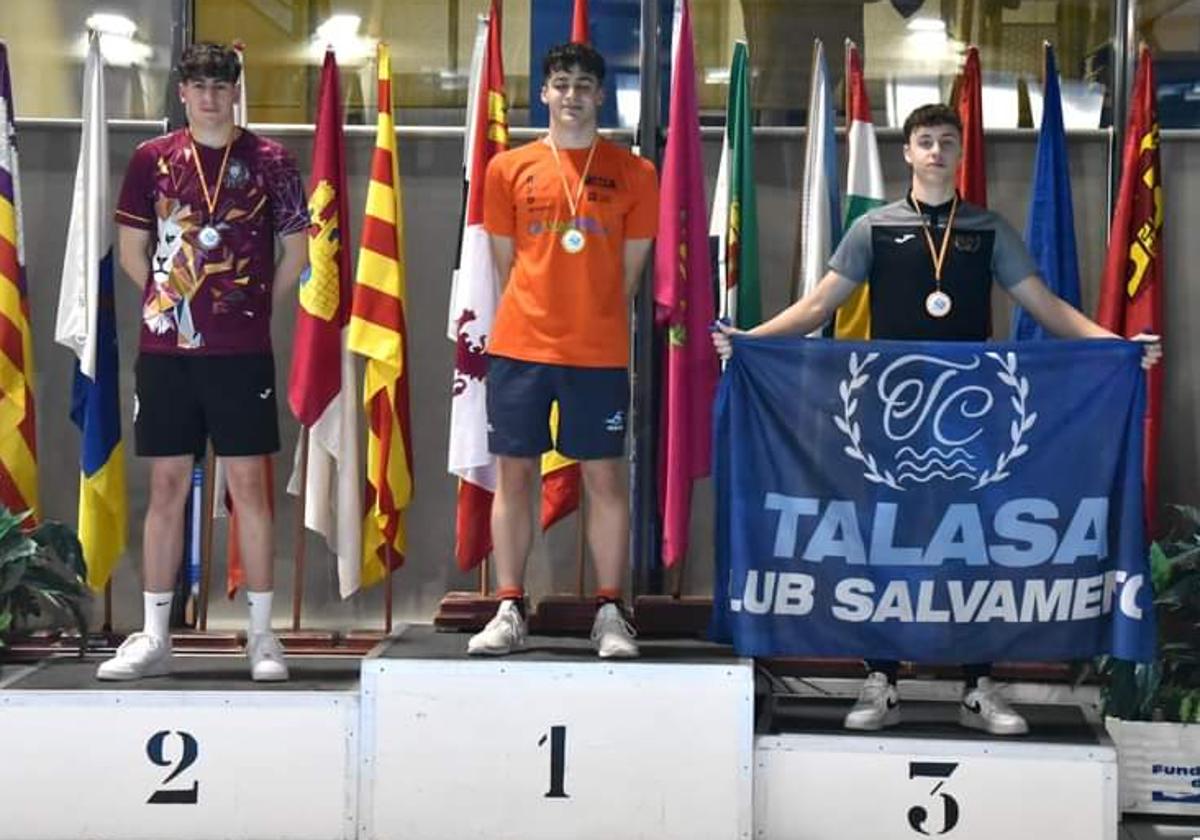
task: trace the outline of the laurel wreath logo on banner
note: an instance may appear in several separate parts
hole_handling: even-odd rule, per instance
[[[865,446],[859,414],[861,395],[873,376],[867,369],[878,360],[880,353],[850,354],[847,377],[839,382],[842,411],[831,419],[847,440],[842,452],[863,465],[865,480],[902,492],[908,489],[904,483],[924,484],[934,480],[970,480],[972,492],[1010,477],[1011,464],[1029,451],[1025,438],[1037,421],[1037,412],[1028,410],[1030,387],[1028,378],[1019,373],[1016,353],[1004,353],[989,352],[984,355],[999,367],[995,374],[1007,391],[1013,414],[1009,427],[1010,446],[995,457],[990,466],[981,469],[975,465],[980,459],[991,460],[991,453],[971,444],[981,436],[983,422],[993,422],[998,398],[982,385],[965,385],[943,394],[959,374],[978,369],[983,361],[977,356],[970,362],[953,362],[930,355],[912,354],[898,358],[876,377],[877,392],[884,409],[881,419],[887,439],[904,444],[894,453],[890,467]],[[981,426],[964,438],[948,437],[939,426],[946,413],[954,414],[960,422],[979,420]],[[905,375],[905,367],[919,363],[923,375],[932,370],[937,375],[932,383],[913,375],[891,387],[892,378]],[[920,430],[931,440],[922,452],[913,439]],[[916,411],[918,420],[903,429],[903,423]]]

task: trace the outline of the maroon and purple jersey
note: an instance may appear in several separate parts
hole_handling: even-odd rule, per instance
[[[188,131],[184,128],[138,145],[128,166],[115,215],[118,224],[154,232],[157,237],[142,301],[142,326],[139,345],[142,352],[182,354],[230,354],[271,352],[270,327],[275,236],[303,231],[309,225],[307,203],[297,167],[288,152],[279,144],[243,129],[232,143],[219,189],[217,183],[226,150],[196,144],[210,199],[215,201],[211,214],[199,176]]]

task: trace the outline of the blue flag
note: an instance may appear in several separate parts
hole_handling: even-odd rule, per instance
[[[1036,153],[1033,190],[1026,223],[1025,240],[1043,278],[1050,290],[1077,308],[1081,303],[1073,208],[1058,74],[1052,47],[1047,43],[1045,47],[1045,71],[1043,112]],[[1021,307],[1014,309],[1011,336],[1014,340],[1043,339],[1049,337],[1039,324]]]
[[[714,595],[713,634],[745,655],[815,655],[952,663],[1004,660],[1062,660],[1106,653],[1142,662],[1154,656],[1155,628],[1142,517],[1141,459],[1145,386],[1138,347],[1128,342],[1100,340],[1046,343],[872,342],[738,338],[716,401],[717,572]]]

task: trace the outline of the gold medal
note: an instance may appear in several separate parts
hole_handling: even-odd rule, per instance
[[[547,138],[552,151],[571,215],[566,229],[561,235],[559,241],[563,250],[570,254],[577,254],[584,250],[586,243],[586,236],[579,226],[580,220],[578,212],[582,199],[583,191],[597,145],[597,138],[593,138],[585,164],[573,196],[560,160],[557,147],[552,136],[548,134]],[[555,227],[558,221],[556,215]]]
[[[570,254],[577,254],[584,250],[586,243],[586,236],[582,231],[574,227],[570,227],[560,236],[560,244],[564,251]]]
[[[940,319],[949,315],[953,307],[952,297],[942,289],[942,279],[943,269],[947,256],[952,227],[958,204],[958,196],[956,192],[952,202],[940,248],[935,247],[929,224],[925,218],[918,200],[913,196],[911,200],[917,212],[921,214],[924,237],[933,263],[935,291],[931,292],[925,299],[925,310],[931,317]]]

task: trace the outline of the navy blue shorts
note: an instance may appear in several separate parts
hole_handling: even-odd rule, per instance
[[[534,458],[553,448],[549,427],[551,403],[557,400],[559,404],[558,452],[577,461],[623,457],[629,398],[629,380],[626,368],[589,368],[522,361],[498,356],[490,356],[487,377],[488,450],[493,454],[513,457]]]

